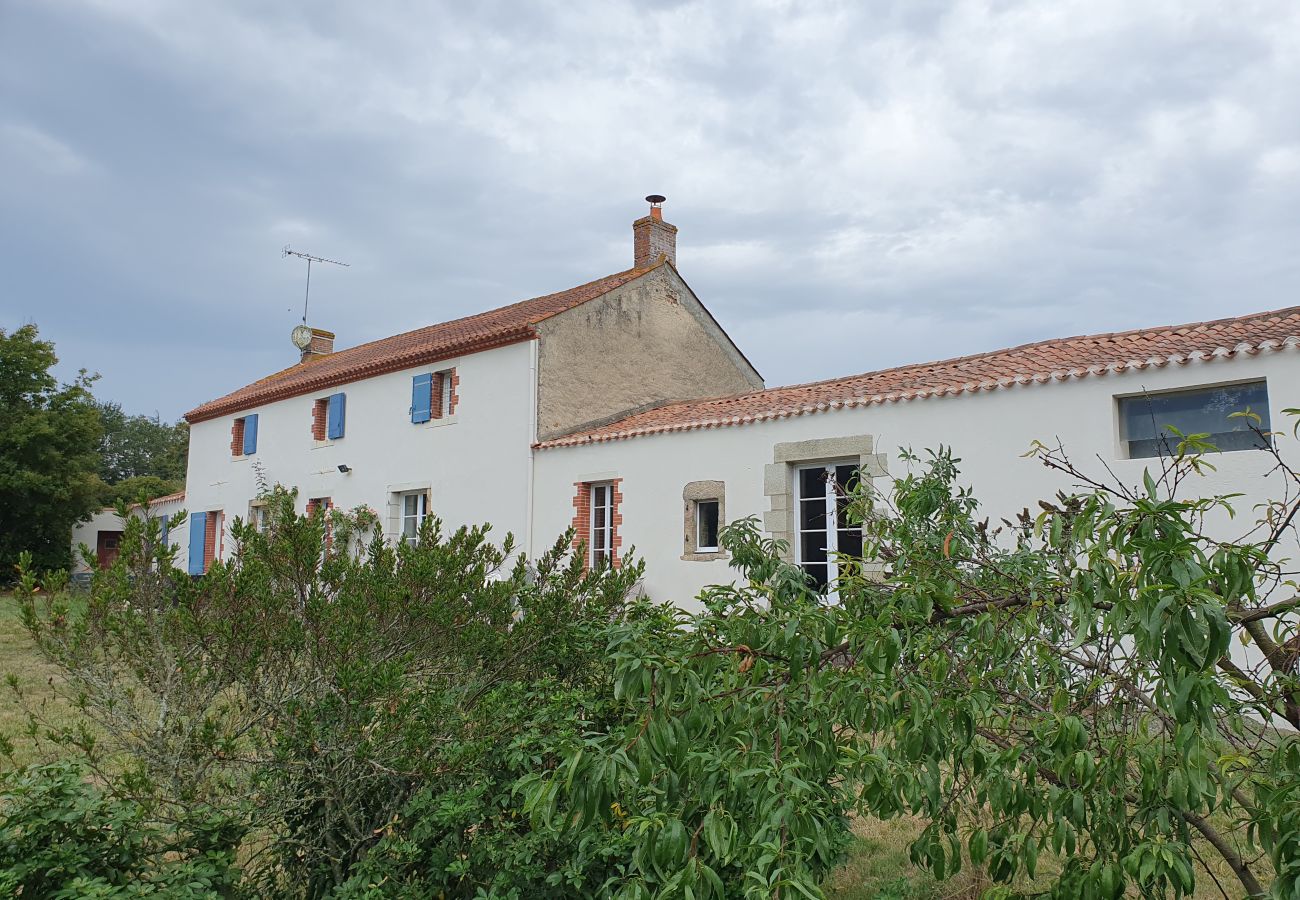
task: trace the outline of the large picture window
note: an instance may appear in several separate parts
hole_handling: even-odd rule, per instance
[[[797,467],[795,474],[797,495],[796,518],[797,529],[796,550],[798,563],[820,587],[833,587],[840,574],[839,555],[861,557],[863,542],[861,527],[849,523],[847,511],[849,492],[858,475],[858,464],[849,462]]]
[[[1180,439],[1171,427],[1184,434],[1209,434],[1207,440],[1222,452],[1266,448],[1267,442],[1255,429],[1267,433],[1270,428],[1268,399],[1265,381],[1250,383],[1220,386],[1119,398],[1121,439],[1130,458],[1146,458],[1175,455]],[[1258,424],[1247,418],[1232,418],[1231,414],[1248,409],[1261,417]]]

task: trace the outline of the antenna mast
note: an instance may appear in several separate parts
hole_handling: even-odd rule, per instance
[[[307,324],[307,310],[309,301],[311,268],[313,262],[327,263],[348,268],[350,264],[313,255],[302,252],[292,250],[290,246],[286,244],[282,250],[282,257],[294,256],[306,260],[307,264],[307,274],[302,323]]]

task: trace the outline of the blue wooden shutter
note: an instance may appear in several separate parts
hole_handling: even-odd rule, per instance
[[[258,414],[251,414],[244,418],[243,446],[242,450],[244,455],[250,455],[255,453],[257,448],[258,418]]]
[[[167,515],[163,515],[158,517],[160,529],[159,542],[161,547],[167,547],[169,535],[169,519]]]
[[[189,535],[188,574],[193,575],[201,575],[204,571],[206,531],[208,516],[207,512],[197,512],[190,515]]]
[[[428,422],[431,417],[432,383],[432,375],[428,373],[414,376],[412,380],[412,400],[410,414],[412,423],[419,423]]]
[[[343,438],[345,431],[345,419],[346,397],[344,393],[337,393],[329,397],[327,427],[327,438],[332,439]]]

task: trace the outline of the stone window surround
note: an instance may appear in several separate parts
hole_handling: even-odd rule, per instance
[[[697,535],[696,502],[702,500],[717,501],[719,505],[718,519],[720,528],[726,524],[725,509],[725,482],[720,480],[691,481],[683,487],[684,526],[684,550],[680,558],[685,561],[709,561],[727,558],[727,554],[721,549],[702,552],[697,549]]]
[[[763,527],[772,538],[784,542],[786,548],[782,558],[788,562],[795,562],[793,542],[793,470],[797,466],[837,460],[857,458],[862,478],[878,478],[887,474],[887,459],[885,454],[874,453],[874,438],[871,434],[775,443],[773,447],[773,463],[764,466],[764,492],[768,501],[768,508],[763,517]]]

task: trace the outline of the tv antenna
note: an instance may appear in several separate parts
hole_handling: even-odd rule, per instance
[[[309,299],[311,268],[313,262],[327,263],[348,268],[350,264],[309,254],[291,249],[290,245],[286,244],[282,250],[282,257],[294,256],[306,260],[307,264],[307,275],[302,322],[305,326],[307,319],[307,311]]]

